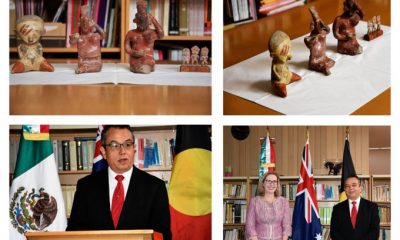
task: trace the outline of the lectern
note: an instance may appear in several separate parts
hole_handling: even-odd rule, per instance
[[[102,230],[100,231],[73,231],[51,232],[30,232],[26,233],[27,240],[93,240],[139,240],[153,240],[154,230]]]

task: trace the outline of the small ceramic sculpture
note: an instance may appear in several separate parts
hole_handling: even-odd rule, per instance
[[[184,48],[182,51],[182,60],[183,60],[182,64],[185,65],[190,64],[190,49],[188,48]]]
[[[372,20],[368,21],[368,30],[367,34],[364,35],[364,40],[370,41],[382,35],[383,35],[383,31],[381,28],[380,17],[379,15],[377,16],[373,16]]]
[[[210,68],[208,65],[208,57],[209,49],[206,47],[201,48],[201,50],[198,46],[194,46],[190,49],[185,47],[182,51],[182,56],[183,62],[181,66],[180,67],[180,72],[210,72]],[[199,58],[199,54],[200,52],[200,56]],[[199,63],[200,60],[200,65]]]
[[[160,39],[164,36],[164,33],[162,27],[154,17],[146,11],[148,5],[147,1],[139,0],[137,3],[137,12],[133,21],[133,22],[137,24],[137,28],[129,31],[126,35],[124,44],[126,53],[129,55],[130,71],[137,73],[142,73],[147,74],[154,71],[155,67],[155,62],[153,54],[154,50],[154,44],[155,40]],[[149,25],[153,25],[155,29],[151,29]]]
[[[200,64],[203,65],[208,65],[208,57],[209,49],[207,47],[203,47],[202,49],[201,47]]]
[[[277,31],[272,34],[269,40],[269,47],[270,55],[273,59],[271,69],[271,79],[272,87],[275,93],[282,97],[287,97],[286,85],[292,82],[300,80],[302,78],[296,74],[291,72],[286,64],[287,61],[291,59],[291,54],[290,52],[291,48],[291,44],[289,36],[285,33],[281,31]]]
[[[335,38],[338,39],[337,51],[340,53],[350,55],[354,55],[362,53],[363,49],[362,48],[357,41],[356,36],[356,31],[355,27],[363,17],[364,13],[362,9],[356,0],[344,0],[344,10],[343,14],[335,18],[333,25],[333,33]]]
[[[15,63],[12,68],[11,73],[21,73],[29,71],[42,71],[53,72],[54,70],[53,66],[43,57],[43,49],[40,40],[41,36],[45,33],[44,24],[43,20],[39,17],[35,15],[26,15],[19,18],[16,22],[16,33],[22,42],[18,45],[18,52],[20,60]]]
[[[195,47],[194,45],[191,49],[191,64],[195,65],[198,64],[199,64],[199,55],[200,49],[199,47],[195,45]]]
[[[312,16],[313,20],[310,26],[311,32],[309,36],[305,37],[304,41],[306,46],[310,49],[309,65],[309,69],[324,73],[326,75],[330,75],[330,69],[336,62],[325,55],[326,47],[326,36],[330,31],[329,26],[325,25],[314,7],[310,7],[309,10]]]
[[[88,15],[88,5],[81,6],[81,12],[80,23],[79,25],[81,34],[77,33],[69,36],[71,45],[77,43],[78,55],[78,67],[79,68],[75,69],[75,73],[80,74],[80,73],[97,72],[101,71],[102,66],[101,55],[101,40],[105,38],[105,33],[101,27],[96,24]]]

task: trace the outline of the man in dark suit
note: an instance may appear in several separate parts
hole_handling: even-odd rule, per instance
[[[330,236],[332,240],[379,240],[379,226],[380,220],[378,214],[378,208],[377,204],[360,197],[361,191],[362,189],[360,179],[355,175],[346,178],[344,187],[348,199],[334,206],[332,214],[330,229]]]
[[[71,214],[68,224],[67,230],[93,230],[152,229],[163,234],[163,240],[171,240],[170,217],[168,197],[165,185],[163,181],[147,173],[138,169],[134,165],[134,157],[135,151],[134,136],[129,126],[107,126],[103,129],[102,136],[102,144],[101,151],[103,158],[107,160],[109,166],[107,170],[84,177],[78,181]]]

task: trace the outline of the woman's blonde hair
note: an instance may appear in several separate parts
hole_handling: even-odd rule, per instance
[[[276,197],[280,196],[279,189],[279,185],[280,181],[279,174],[276,172],[268,172],[264,174],[258,184],[258,195],[260,196],[264,196],[265,194],[264,184],[265,180],[269,175],[273,175],[276,176],[277,180],[277,187],[274,193],[275,198]]]

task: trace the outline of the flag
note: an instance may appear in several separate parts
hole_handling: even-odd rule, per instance
[[[339,201],[341,202],[346,200],[347,198],[345,191],[344,192],[345,179],[349,176],[354,175],[352,176],[356,175],[356,172],[353,163],[350,151],[350,144],[348,138],[349,137],[346,137],[344,146],[343,159],[342,173],[341,180],[340,191],[340,196]]]
[[[17,240],[26,239],[23,233],[33,231],[64,231],[67,225],[67,221],[65,207],[51,142],[49,136],[49,126],[31,126],[23,125],[21,134],[18,155],[9,197],[10,201],[9,207],[10,229],[10,239]]]
[[[259,177],[261,178],[266,172],[270,172],[275,170],[276,157],[274,147],[271,139],[268,134],[266,137],[260,139],[261,145],[260,155],[259,170]]]
[[[208,130],[210,126],[203,126],[198,125],[194,126],[178,126],[176,137],[175,155],[168,192],[169,198],[171,218],[171,227],[172,235],[174,240],[184,240],[188,239],[195,240],[207,240],[211,239],[211,189],[211,140]]]
[[[311,163],[311,158],[308,139],[303,150],[303,154],[300,169],[299,183],[298,183],[294,209],[293,214],[293,227],[292,240],[322,240],[322,228],[319,215],[314,182]]]
[[[99,172],[107,168],[108,166],[107,161],[102,157],[100,149],[101,147],[101,135],[104,128],[103,124],[98,127],[97,133],[95,146],[94,157],[93,161],[92,174],[98,172]]]

